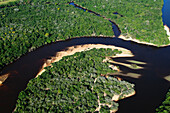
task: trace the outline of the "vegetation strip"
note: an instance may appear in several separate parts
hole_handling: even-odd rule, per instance
[[[114,33],[114,37],[117,38],[120,36],[121,32],[121,31],[118,26],[115,22],[109,19],[104,16],[102,16],[102,15],[91,10],[89,10],[76,4],[73,2],[69,2],[69,4],[74,6],[75,7],[83,10],[87,12],[95,14],[97,16],[99,16],[107,20],[112,24],[112,28]]]
[[[3,8],[9,7],[13,7],[21,5],[23,1],[17,0],[7,0],[3,1],[4,0],[0,1],[0,9]],[[26,2],[25,0],[24,3]]]
[[[14,2],[18,0],[0,0],[0,5],[4,4],[8,4],[10,2]]]

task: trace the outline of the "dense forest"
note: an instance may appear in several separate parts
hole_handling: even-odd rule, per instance
[[[109,18],[118,24],[119,27],[122,32],[122,35],[133,38],[138,39],[142,41],[153,43],[159,45],[168,44],[169,42],[168,38],[167,37],[166,32],[164,29],[162,19],[162,14],[163,0],[84,0],[75,0],[75,3],[81,5],[81,6],[98,13]]]
[[[39,77],[34,79],[29,82],[27,88],[21,92],[18,98],[16,107],[15,112],[22,112],[26,111],[33,112],[94,112],[99,106],[99,111],[103,113],[103,112],[116,111],[118,108],[118,103],[115,102],[113,98],[114,96],[118,96],[118,99],[122,99],[126,97],[126,95],[132,94],[134,91],[134,85],[129,83],[125,81],[121,81],[115,77],[107,75],[107,74],[116,72],[109,67],[109,63],[105,62],[102,63],[106,56],[108,57],[117,54],[121,53],[121,51],[108,49],[93,49],[89,51],[86,51],[62,58],[59,62],[54,63],[51,67],[47,67],[45,72]]]
[[[38,2],[33,2],[25,5],[25,2],[19,6],[7,7],[0,9],[0,32],[1,30],[0,37],[0,51],[1,49],[0,56],[0,70],[6,65],[12,62],[19,57],[27,52],[31,51],[36,48],[49,43],[54,42],[58,40],[63,40],[74,37],[85,36],[98,36],[100,35],[113,36],[112,27],[108,21],[89,13],[79,10],[68,4],[62,4],[60,5],[57,3],[46,4],[46,1],[36,1]]]
[[[0,0],[0,69],[1,69],[6,65],[13,62],[24,54],[44,45],[50,43],[75,37],[86,36],[113,36],[112,25],[106,20],[96,15],[75,8],[67,3],[71,0],[20,0],[6,4],[1,4],[5,0]],[[72,56],[63,58],[60,62],[53,64],[53,68],[48,67],[46,72],[39,77],[30,81],[26,90],[22,92],[19,97],[16,111],[28,109],[28,110],[42,112],[38,110],[53,111],[55,106],[59,105],[58,110],[63,106],[68,109],[77,110],[81,111],[80,103],[85,104],[82,108],[88,111],[94,111],[98,104],[96,103],[98,99],[97,95],[101,95],[102,90],[107,92],[106,85],[102,83],[107,83],[109,88],[111,84],[117,84],[116,88],[112,90],[115,94],[120,94],[120,88],[124,89],[122,94],[126,93],[127,94],[133,91],[134,85],[123,81],[119,81],[115,78],[109,76],[108,78],[99,76],[102,74],[106,74],[106,72],[114,72],[108,68],[108,64],[102,63],[101,62],[102,57],[94,56],[90,53],[95,51],[97,55],[106,54],[105,50],[91,50],[93,51],[78,53],[74,55],[78,59],[84,59],[83,64],[77,64],[76,59]],[[114,21],[119,27],[123,35],[125,36],[134,38],[159,45],[170,44],[164,29],[163,31],[162,12],[163,0],[116,0],[74,0],[75,3],[90,10],[94,11]],[[112,107],[104,106],[99,110],[115,110],[118,108],[118,104],[113,101],[110,101],[111,93],[105,93],[109,96],[99,98],[101,102],[110,102],[111,106]],[[166,109],[164,112],[168,112],[169,108],[169,92],[167,98],[161,107],[156,110],[161,112]],[[85,66],[87,70],[82,70],[82,68],[74,67],[70,69],[68,68],[72,63],[62,63],[67,61],[72,62],[70,59],[72,59],[77,67],[77,65],[84,67]],[[70,98],[66,98],[66,92],[69,92],[69,95],[74,94],[78,97],[70,97],[78,103],[71,103]],[[57,78],[61,78],[61,81],[64,87],[55,87]],[[84,97],[81,101],[80,97],[83,95],[76,92],[81,89],[85,92]],[[62,102],[60,106],[57,101],[53,102],[56,98],[55,94],[60,95],[57,99]],[[65,98],[70,102],[70,109],[64,102]],[[94,85],[92,81],[95,77],[99,77],[95,85]],[[83,84],[82,80],[89,80],[87,84]],[[95,105],[90,109],[86,107],[93,104]],[[91,58],[91,62],[87,62],[87,58]],[[88,64],[93,67],[91,70],[87,65]],[[83,76],[81,80],[77,75]],[[68,87],[66,83],[73,84]],[[41,99],[40,95],[47,97]],[[83,102],[85,97],[88,102]],[[73,73],[65,73],[69,71],[73,71]],[[94,86],[94,90],[88,89]],[[69,90],[63,90],[66,86]],[[34,102],[40,102],[36,106]],[[95,63],[93,57],[97,58]],[[71,79],[66,79],[69,75]],[[76,85],[81,87],[74,88]],[[98,88],[101,84],[102,89]],[[54,106],[50,107],[51,102]],[[34,100],[34,94],[37,100]],[[85,55],[89,53],[89,57]],[[87,77],[83,74],[89,75]],[[77,80],[82,82],[75,81]]]
[[[112,36],[114,35],[111,28],[112,26],[108,21],[96,16],[93,14],[82,11],[71,6],[67,3],[71,1],[69,0],[31,0],[23,0],[19,1],[13,2],[4,5],[8,6],[0,9],[0,31],[1,29],[0,38],[0,45],[1,49],[0,56],[0,70],[6,65],[12,62],[19,57],[27,52],[32,50],[45,44],[74,37],[83,36],[90,36],[94,35],[99,36]],[[168,44],[169,42],[165,30],[163,30],[163,25],[161,16],[162,14],[161,10],[163,5],[163,0],[151,1],[152,0],[146,1],[138,0],[140,1],[128,0],[115,1],[111,0],[96,0],[87,1],[77,0],[74,2],[86,8],[109,18],[117,24],[121,31],[124,36],[135,38],[144,41],[152,43],[159,45]],[[14,7],[8,7],[9,5]]]

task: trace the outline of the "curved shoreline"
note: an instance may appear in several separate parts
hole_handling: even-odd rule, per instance
[[[131,41],[135,42],[139,44],[143,44],[151,46],[160,47],[166,47],[170,45],[170,44],[166,45],[161,45],[159,46],[155,44],[147,42],[142,41],[135,39],[130,38],[132,37],[128,38],[125,36],[121,35],[117,38],[120,38],[127,41]],[[164,30],[166,30],[168,37],[169,35],[168,39],[170,40],[170,28],[166,25],[164,25]]]
[[[51,60],[47,60],[45,64],[44,62],[44,65],[49,63],[49,67],[52,62],[56,62],[60,60],[61,58],[62,60],[62,57],[74,54],[74,53],[88,50],[95,48],[99,49],[100,48],[107,48],[105,49],[109,48],[113,50],[118,49],[118,50],[122,50],[122,53],[120,54],[122,57],[124,54],[126,58],[126,56],[130,56],[130,54],[132,54],[129,50],[119,47],[111,46],[111,45],[95,44],[86,44],[82,45],[72,46],[65,48],[65,50],[57,52],[55,56],[57,57],[53,58],[55,57],[51,57]],[[110,98],[111,101],[115,101],[113,102],[120,100],[118,99],[123,99],[133,95],[135,94],[135,93],[134,89],[132,93],[132,90],[131,93],[127,95],[127,93],[125,94],[124,95],[123,91],[122,89],[120,95],[117,95],[116,97],[118,97],[119,98],[115,98],[115,97],[114,95],[113,98]],[[109,108],[114,105],[114,104],[109,107],[107,104],[107,102],[106,104],[104,103],[98,103],[100,109],[101,104],[103,106],[108,106]],[[94,80],[94,84],[95,82],[98,77]],[[108,95],[105,92],[104,96]],[[112,55],[117,57],[119,56],[117,55]],[[118,80],[119,82],[122,80]],[[119,96],[123,96],[123,98],[121,97]],[[126,53],[128,55],[125,55]],[[113,91],[112,94],[114,94]],[[116,112],[118,110],[117,108]],[[104,56],[106,55],[101,55]],[[101,60],[100,62],[102,63]],[[128,87],[127,89],[129,89]],[[46,77],[46,74],[45,75]]]
[[[8,90],[11,91],[10,89],[15,90],[17,90],[19,92],[24,89],[25,89],[27,84],[29,80],[35,78],[36,74],[44,69],[41,67],[47,63],[49,64],[58,59],[53,58],[56,57],[56,53],[59,52],[58,57],[61,57],[65,55],[72,54],[76,51],[78,52],[84,50],[88,50],[89,47],[94,47],[92,48],[102,45],[106,47],[104,48],[110,48],[105,46],[107,46],[114,45],[111,48],[116,46],[117,47],[125,48],[135,55],[133,58],[129,57],[121,57],[129,59],[128,62],[133,60],[133,62],[135,61],[139,61],[141,62],[136,62],[140,64],[139,66],[145,66],[143,62],[144,62],[155,65],[155,61],[157,58],[157,56],[160,60],[160,56],[166,56],[168,57],[170,55],[165,55],[160,52],[168,53],[164,51],[169,51],[169,47],[167,48],[160,47],[160,48],[153,46],[149,46],[141,44],[137,44],[136,42],[130,41],[124,41],[123,39],[110,37],[87,37],[77,38],[79,37],[75,38],[64,41],[60,41],[52,44],[47,45],[41,48],[39,48],[22,57],[14,63],[6,67],[2,72],[3,75],[9,73],[8,78],[4,84],[0,87],[2,92],[1,97],[1,99],[8,100],[7,98],[9,98],[6,94],[11,92],[3,91],[3,90],[7,88],[11,88]],[[138,77],[139,81],[144,82],[143,86],[140,87],[144,88],[143,87],[145,88],[145,81],[141,81],[144,79],[142,79],[143,77],[147,79],[148,79],[148,77],[146,73],[142,71],[138,73]],[[157,67],[150,67],[152,65],[145,65],[147,66],[146,68],[147,72],[149,71],[147,67],[149,66],[149,68],[150,69],[157,69]],[[24,80],[26,80],[25,84],[20,83]],[[126,80],[126,76],[125,76],[120,77]],[[142,75],[140,77],[140,73],[141,74],[146,74],[146,76]],[[165,81],[161,79],[159,80],[164,83]],[[150,56],[152,54],[156,57],[156,59],[154,57]],[[133,83],[140,85],[136,81]],[[159,76],[159,77],[163,78],[165,75],[161,76]],[[129,81],[133,81],[136,79],[131,79]],[[154,76],[158,79],[158,75]],[[124,69],[119,68],[124,72]],[[160,53],[161,55],[157,55],[157,53]],[[143,60],[143,58],[147,58],[146,60]],[[149,59],[148,59],[147,55],[149,55]],[[16,91],[16,95],[19,95],[18,94]],[[154,49],[157,51],[152,51]],[[114,56],[113,58],[118,58]],[[156,87],[154,89],[157,91]],[[6,107],[3,102],[4,105],[2,105]],[[123,74],[126,74],[126,70],[125,73]],[[160,74],[162,74],[161,71]],[[73,49],[76,48],[78,49]],[[118,48],[113,48],[116,49]],[[139,71],[141,70],[136,70]]]
[[[44,68],[51,65],[51,63],[53,63],[60,60],[60,58],[61,60],[63,56],[67,56],[66,52],[70,52],[69,53],[68,55],[72,55],[73,54],[77,52],[75,51],[79,52],[83,51],[91,47],[91,49],[94,48],[100,48],[101,45],[100,44],[96,44],[96,47],[95,44],[87,45],[89,44],[85,45],[83,46],[85,47],[81,46],[73,46],[69,48],[70,47],[66,48],[64,48],[66,49],[62,51],[65,53],[59,52],[61,53],[56,53],[56,56],[52,57],[51,59],[47,59],[43,65],[41,70],[36,76],[40,75],[41,74],[45,71]],[[124,37],[126,36],[120,35],[118,38],[122,39],[126,41],[130,41],[140,44],[152,46],[161,48],[162,47],[166,47],[170,45],[170,44],[166,45],[159,46],[155,44],[146,42],[142,42],[136,39],[128,38]],[[10,74],[8,73],[6,74],[4,74],[0,76],[0,85],[1,87],[4,81],[5,83],[5,81],[8,77]],[[167,32],[167,34],[169,37],[170,40],[170,27],[169,29],[167,25],[165,25],[164,28]],[[117,47],[113,46],[115,47],[111,47],[109,48],[114,48],[118,49],[118,48],[122,50],[121,48]],[[74,37],[70,39],[79,38],[83,38],[81,37]],[[103,46],[105,45],[102,45],[101,49],[102,48],[107,48]],[[73,52],[73,49],[77,49],[78,48],[81,50],[74,50]],[[59,40],[55,42],[63,41],[64,40]],[[103,36],[101,37],[106,37],[107,39],[107,36]],[[89,36],[83,36],[86,37],[91,37]],[[67,38],[65,41],[68,40]],[[99,37],[101,36],[96,36]],[[119,57],[122,55],[118,56]],[[29,52],[31,52],[30,50]],[[124,54],[123,56],[125,56]],[[57,57],[59,58],[56,58]]]
[[[66,55],[65,52],[70,52],[68,54],[69,55],[71,55],[75,53],[77,52],[75,51],[79,52],[83,51],[91,47],[91,49],[94,48],[98,48],[102,45],[98,44],[96,46],[92,44],[93,45],[87,45],[89,44],[85,45],[83,46],[85,47],[77,46],[78,47],[73,46],[69,48],[69,47],[62,51],[64,52],[63,54],[62,52],[56,54],[56,56],[51,58],[52,59],[47,59],[47,60],[43,65],[41,70],[36,76],[40,75],[41,74],[46,70],[42,69],[48,66],[50,66],[50,64],[60,60],[60,58],[61,60],[63,56],[67,56],[67,54]],[[141,44],[157,47],[166,47],[170,45],[170,44],[166,45],[163,45],[159,46],[155,44],[146,42],[143,42],[136,39],[128,38],[122,35],[121,34],[118,38],[122,39],[126,41],[130,41],[140,44]],[[8,78],[9,74],[8,72],[7,74],[1,75],[0,78],[0,86],[2,86],[3,82],[6,82],[4,81]],[[166,30],[169,39],[170,41],[170,28],[166,25],[164,25],[164,29]],[[73,49],[77,49],[78,48],[82,48],[79,50],[74,50],[73,52]],[[80,37],[74,37],[72,38],[70,39],[78,38],[82,38]],[[62,41],[63,41],[63,40],[59,40],[55,42]],[[115,47],[114,45],[114,48],[118,48],[120,49],[119,47]],[[101,36],[104,37],[108,37],[106,36]],[[103,47],[101,48],[105,48],[107,47]],[[66,38],[65,42],[67,40]],[[86,37],[88,36],[83,36]],[[29,52],[31,52],[30,50]],[[118,57],[120,57],[119,55]],[[59,58],[56,58],[57,57]]]
[[[103,48],[107,48],[105,49],[109,48],[113,50],[116,49],[120,50],[118,51],[122,51],[122,53],[121,54],[117,54],[115,55],[116,59],[118,57],[131,57],[135,56],[130,52],[132,51],[125,49],[121,47],[116,47],[111,45],[97,44],[85,44],[83,45],[71,46],[64,49],[64,50],[57,52],[55,56],[51,57],[51,58],[46,60],[43,65],[39,72],[38,73],[35,78],[42,74],[42,73],[46,71],[44,68],[50,66],[51,66],[52,63],[57,62],[63,58],[65,56],[67,56],[75,54],[76,52],[80,52],[89,50],[94,48],[98,49]],[[121,98],[118,98],[122,95],[115,95],[112,97],[112,101],[117,101]],[[123,95],[123,98],[120,99],[122,99],[132,96],[136,94],[135,90],[134,92],[131,92],[133,93],[127,95]],[[99,108],[100,110],[100,106],[103,104],[101,103],[99,103]],[[9,76],[9,73],[2,76],[6,76],[6,75]],[[4,81],[2,81],[2,83],[6,80],[7,78],[7,76],[5,80],[4,78]],[[115,110],[115,113],[117,110],[119,109]]]
[[[77,52],[79,52],[89,50],[95,48],[99,49],[100,48],[108,48],[113,49],[111,50],[117,49],[123,52],[121,54],[117,54],[116,57],[131,57],[134,55],[130,52],[131,51],[120,47],[113,46],[109,45],[111,46],[100,44],[84,44],[86,45],[73,46],[65,48],[65,50],[55,53],[57,54],[53,57],[50,58],[52,59],[47,59],[43,65],[42,68],[36,76],[37,77],[42,74],[45,70],[44,68],[51,65],[53,63],[58,61],[62,59],[62,57],[72,55],[76,53]]]
[[[50,66],[50,64],[61,59],[62,59],[62,58],[65,54],[67,56],[68,55],[72,55],[72,48],[71,46],[68,50],[63,50],[63,52],[61,51],[62,52],[58,52],[58,59],[54,58],[56,57],[51,57],[51,59],[46,60],[46,61],[43,65],[42,69],[41,70],[37,75],[37,76],[42,73],[43,73],[43,69],[45,71],[44,67]],[[130,39],[132,38],[128,39],[124,36],[120,36],[119,38],[121,38],[121,39],[129,41],[129,40],[140,44],[144,44],[158,47],[158,46],[159,45],[151,44],[153,43],[142,42],[136,39]],[[164,45],[160,46],[159,47],[165,47],[169,45],[170,45],[169,43],[168,45]],[[167,29],[167,33],[169,33],[170,35],[170,32],[168,31],[169,29],[170,28],[166,28],[167,26],[165,28]],[[73,49],[78,48],[80,47],[76,46],[73,48]],[[4,77],[9,76],[7,73],[5,76],[4,74]],[[83,51],[86,49],[82,50]],[[5,81],[7,78],[4,80]],[[71,53],[69,53],[70,51]],[[79,53],[79,50],[78,51]]]

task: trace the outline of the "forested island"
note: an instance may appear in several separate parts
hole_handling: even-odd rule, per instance
[[[0,0],[0,68],[1,70],[21,57],[34,50],[48,44],[63,40],[70,39],[76,37],[92,36],[109,37],[116,37],[112,29],[112,25],[109,20],[114,22],[119,28],[121,32],[119,38],[124,37],[125,40],[130,38],[132,40],[134,39],[142,42],[151,43],[157,46],[164,46],[169,44],[169,40],[162,21],[162,12],[163,0],[117,0],[119,1],[111,0],[75,0],[74,3],[85,9],[85,11],[70,5],[73,1],[67,0],[20,0],[12,2],[9,0]],[[114,70],[109,67],[110,63],[102,61],[107,57],[111,57],[121,53],[121,51],[108,49],[93,49],[82,52],[73,54],[75,55],[63,57],[60,61],[56,62],[45,68],[45,72],[36,78],[29,81],[26,89],[19,94],[16,106],[14,112],[22,112],[26,111],[33,112],[77,112],[75,111],[84,112],[116,112],[118,109],[118,104],[116,101],[135,94],[135,84],[133,84],[110,75],[108,74],[118,72],[119,70]],[[163,105],[156,109],[156,112],[169,112],[169,94],[168,92],[167,97]],[[1,88],[9,76],[0,75]],[[101,15],[99,16],[88,12],[88,10]],[[113,97],[117,98],[115,101]]]

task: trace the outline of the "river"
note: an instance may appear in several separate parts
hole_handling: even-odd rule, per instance
[[[67,47],[76,45],[89,44],[99,44],[112,45],[125,48],[131,51],[134,55],[134,57],[130,58],[129,57],[119,58],[114,59],[114,61],[125,62],[123,63],[128,63],[127,60],[135,60],[147,63],[139,65],[145,69],[135,70],[119,65],[120,69],[125,76],[121,76],[123,79],[135,84],[136,95],[119,101],[119,113],[153,113],[156,107],[158,107],[165,98],[165,96],[168,90],[170,85],[169,81],[164,78],[170,75],[170,46],[164,47],[160,47],[160,48],[152,46],[141,44],[136,43],[131,41],[125,41],[121,39],[114,37],[80,37],[78,38],[70,39],[65,41],[61,41],[54,43],[46,45],[31,52],[23,56],[19,59],[13,63],[7,66],[2,70],[1,74],[10,73],[9,78],[5,81],[3,86],[0,87],[0,105],[1,107],[0,112],[3,113],[11,112],[14,110],[16,102],[19,92],[25,89],[29,80],[33,79],[41,69],[43,64],[45,60],[53,56],[58,52],[63,50]],[[166,5],[164,5],[163,12],[163,18],[164,24],[169,25],[168,19],[166,11],[170,8]],[[136,73],[142,76],[138,78],[132,78],[125,75],[129,73]],[[166,0],[165,4],[166,3],[170,1]]]

